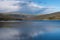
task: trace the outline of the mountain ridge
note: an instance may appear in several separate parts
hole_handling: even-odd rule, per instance
[[[3,13],[0,13],[0,21],[1,19],[6,20],[60,20],[60,12],[56,12],[48,14],[38,15],[28,15],[22,14],[24,15],[20,14],[16,14],[9,12],[11,13],[5,13],[7,14]]]
[[[53,13],[47,14],[35,16],[34,19],[37,20],[60,20],[60,12],[55,12]]]

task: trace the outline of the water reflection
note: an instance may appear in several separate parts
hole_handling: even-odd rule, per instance
[[[0,27],[6,27],[4,28],[0,28],[0,40],[51,40],[49,39],[54,40],[57,39],[55,40],[59,39],[60,40],[59,36],[60,38],[60,24],[59,26],[60,22],[60,21],[39,21],[31,22],[33,21],[29,22],[5,22],[1,23],[0,21]],[[9,28],[6,28],[7,27]]]
[[[4,24],[3,22],[0,22],[0,28],[2,28]]]
[[[14,29],[10,28],[12,29],[8,28],[0,28],[0,40],[11,40],[16,39],[15,36],[15,35],[19,35],[19,34],[18,30]]]

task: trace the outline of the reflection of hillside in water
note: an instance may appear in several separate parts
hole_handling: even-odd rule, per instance
[[[4,25],[4,23],[2,22],[0,22],[0,27],[1,29]]]

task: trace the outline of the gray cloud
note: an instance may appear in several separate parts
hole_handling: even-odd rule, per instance
[[[46,8],[43,6],[41,6],[33,2],[27,1],[29,2],[23,1],[24,2],[20,3],[20,7],[23,7],[18,11],[21,13],[32,14],[37,14],[43,12]]]

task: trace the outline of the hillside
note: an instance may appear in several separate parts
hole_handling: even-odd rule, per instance
[[[60,20],[60,12],[56,12],[54,13],[42,15],[38,15],[33,18],[33,20]]]
[[[5,14],[4,13],[0,13],[0,20],[6,20],[4,21],[11,20],[60,20],[60,12],[56,12],[54,13],[47,14],[41,15],[30,15],[18,14],[9,13]]]
[[[8,14],[0,13],[0,21],[1,21],[5,20],[3,21],[12,20],[24,20],[28,17],[26,15],[16,14]]]

